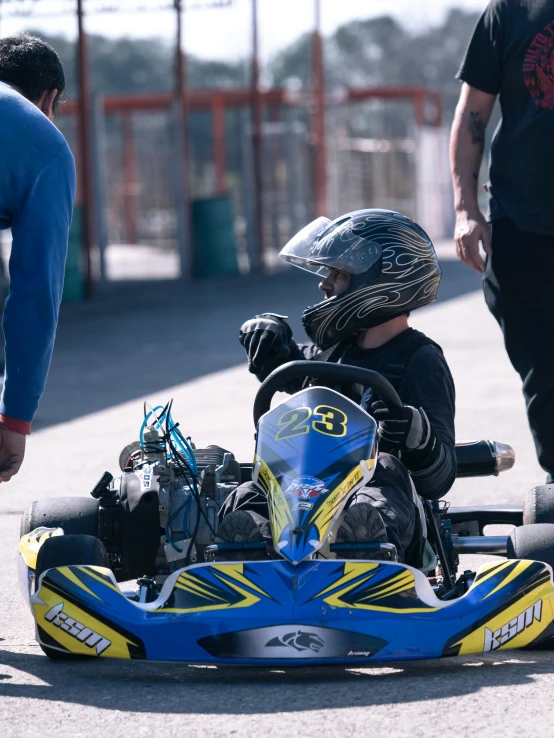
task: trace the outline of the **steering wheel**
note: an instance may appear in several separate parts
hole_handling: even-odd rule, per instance
[[[372,389],[389,408],[400,407],[402,403],[396,391],[387,379],[377,372],[363,368],[345,364],[326,363],[315,361],[300,360],[287,363],[273,371],[262,383],[255,398],[253,412],[255,426],[257,426],[261,416],[270,410],[271,402],[274,395],[288,382],[295,379],[301,379],[310,377],[344,383],[359,383]]]

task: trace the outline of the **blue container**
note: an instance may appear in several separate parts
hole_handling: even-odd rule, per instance
[[[193,271],[194,276],[202,278],[225,275],[235,275],[239,273],[238,266],[236,242],[235,238],[233,208],[230,195],[222,195],[199,199],[192,201],[192,225],[194,262]]]

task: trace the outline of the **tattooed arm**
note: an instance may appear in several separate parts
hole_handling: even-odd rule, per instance
[[[486,253],[490,253],[490,241],[489,228],[483,215],[479,210],[477,193],[478,179],[484,149],[485,131],[493,110],[496,96],[480,91],[464,83],[452,126],[450,148],[451,171],[453,182],[456,217],[455,240],[458,257],[465,263],[480,274],[484,269],[484,263],[479,252],[480,241]]]

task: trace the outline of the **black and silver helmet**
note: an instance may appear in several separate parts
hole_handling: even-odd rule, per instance
[[[325,350],[355,333],[376,326],[434,301],[440,280],[441,272],[432,242],[422,228],[405,216],[397,212],[377,209],[353,211],[333,221],[320,217],[301,230],[280,252],[280,257],[294,265],[325,277],[332,268],[347,272],[351,275],[347,291],[308,308],[303,312],[303,323],[308,336],[320,349]]]

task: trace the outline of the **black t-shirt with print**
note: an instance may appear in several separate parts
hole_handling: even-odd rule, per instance
[[[492,143],[490,175],[492,219],[509,216],[520,230],[554,236],[554,0],[492,0],[478,22],[457,78],[475,88],[493,95],[499,95],[502,117]]]

